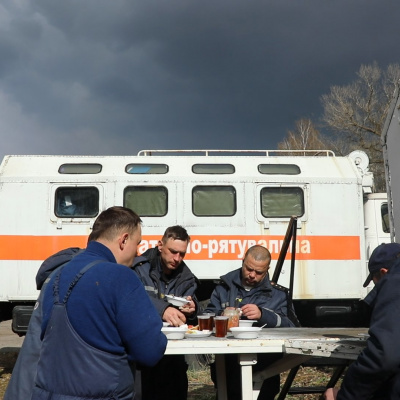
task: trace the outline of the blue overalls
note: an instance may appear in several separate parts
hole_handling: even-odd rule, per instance
[[[61,271],[56,276],[53,287],[53,294],[54,304],[42,344],[36,379],[36,385],[33,391],[32,400],[132,400],[134,396],[134,378],[127,358],[127,354],[117,355],[106,352],[93,347],[84,341],[76,332],[70,323],[67,313],[66,306],[69,297],[75,285],[87,270],[102,261],[98,260],[84,267],[71,282],[62,302],[59,301],[59,282]]]

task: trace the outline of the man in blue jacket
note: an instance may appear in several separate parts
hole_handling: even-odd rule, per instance
[[[256,320],[255,326],[261,326],[265,324],[267,328],[290,327],[296,326],[288,316],[289,307],[285,291],[277,286],[272,286],[268,274],[271,258],[270,252],[264,246],[256,245],[247,250],[242,263],[242,267],[221,277],[221,283],[214,289],[205,312],[212,312],[218,315],[222,313],[226,307],[241,308],[241,318]],[[240,368],[236,355],[226,355],[226,371],[228,396],[229,400],[241,399],[241,387]],[[264,381],[258,397],[259,400],[272,400],[280,389],[280,379],[278,374]],[[281,354],[259,354],[257,363],[253,368],[253,373],[262,370],[282,356]],[[211,373],[215,383],[215,373],[214,364],[212,364]],[[289,310],[294,314],[294,310]]]
[[[368,266],[370,272],[364,284],[364,288],[373,280],[375,287],[364,300],[372,307],[372,312],[369,330],[369,336],[366,347],[359,356],[355,362],[351,364],[346,373],[339,391],[335,388],[326,390],[325,396],[326,400],[362,400],[366,399],[381,400],[400,399],[400,348],[398,344],[400,333],[400,244],[396,243],[378,245],[371,255]]]
[[[77,248],[68,248],[52,255],[43,262],[36,276],[37,289],[41,291],[31,316],[27,332],[20,350],[8,385],[3,400],[22,400],[31,399],[36,374],[37,364],[39,359],[41,344],[42,305],[45,289],[49,280],[49,277],[76,255],[83,251],[83,249]]]
[[[76,256],[64,267],[52,275],[45,291],[43,300],[42,343],[33,393],[32,400],[62,400],[95,398],[97,400],[109,399],[130,400],[134,397],[134,379],[130,364],[135,362],[150,366],[156,364],[163,355],[166,347],[166,337],[161,331],[162,324],[160,319],[137,276],[130,269],[137,251],[137,246],[141,240],[141,220],[132,210],[122,207],[111,207],[99,215],[94,224],[86,250]]]
[[[141,280],[153,304],[162,320],[173,326],[179,326],[186,323],[193,324],[196,320],[196,311],[198,307],[195,292],[197,288],[197,279],[189,269],[183,260],[190,242],[190,238],[185,228],[178,225],[167,228],[157,247],[149,249],[141,256],[135,259],[133,269]],[[142,385],[142,400],[186,400],[188,391],[187,364],[183,355],[169,355],[163,357],[156,366],[149,368],[141,367]],[[172,295],[180,297],[184,297],[188,300],[188,304],[180,308],[175,307],[167,301],[166,295]]]

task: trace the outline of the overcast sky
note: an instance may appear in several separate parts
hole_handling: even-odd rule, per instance
[[[6,154],[135,154],[142,149],[274,149],[299,118],[306,117],[317,121],[322,115],[321,96],[328,93],[331,85],[344,85],[354,80],[361,65],[376,62],[384,69],[391,63],[400,63],[400,1],[385,0],[120,0],[0,0],[0,159]]]

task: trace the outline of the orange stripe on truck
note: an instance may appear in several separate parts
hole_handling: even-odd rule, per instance
[[[274,260],[278,258],[284,236],[246,235],[193,235],[185,260],[233,260],[242,259],[247,248],[255,244],[261,244],[269,249]],[[58,236],[4,235],[0,237],[0,260],[43,260],[60,250],[70,247],[86,247],[87,236]],[[360,238],[356,236],[298,236],[296,240],[296,260],[360,260]],[[143,235],[143,239],[138,248],[138,252],[142,253],[151,247],[155,247],[161,236]],[[291,245],[290,244],[287,258],[290,258]]]

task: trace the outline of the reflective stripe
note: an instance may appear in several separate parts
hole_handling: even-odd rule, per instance
[[[273,259],[277,261],[284,236],[268,235],[218,235],[214,236],[202,235],[195,236],[193,235],[186,255],[185,260],[238,260],[242,259],[247,248],[257,244],[263,245],[270,250]],[[42,260],[63,249],[71,247],[78,247],[85,248],[87,244],[87,236],[41,236],[19,235],[0,235],[0,260]],[[360,236],[318,236],[298,235],[296,242],[296,260],[360,260]],[[140,254],[147,250],[155,240],[156,236],[148,236],[144,235],[138,249]],[[290,250],[287,257],[290,258]]]

